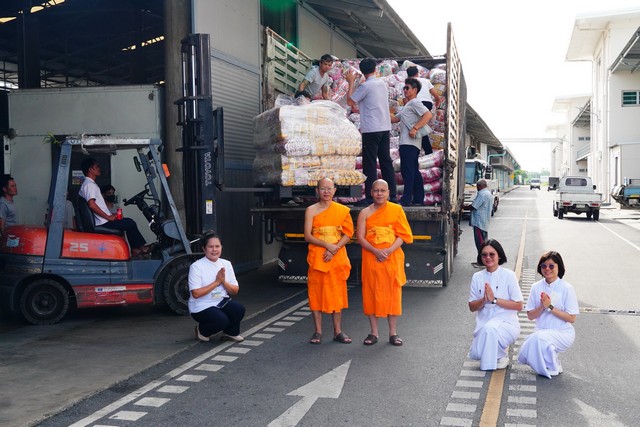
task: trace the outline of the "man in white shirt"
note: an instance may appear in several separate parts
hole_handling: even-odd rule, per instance
[[[430,118],[431,120],[433,107],[437,107],[441,103],[441,99],[430,80],[424,78],[418,77],[419,69],[415,66],[407,67],[407,74],[408,78],[416,78],[421,84],[421,89],[416,98],[429,110]],[[425,135],[422,139],[422,147],[425,154],[430,154],[433,152],[430,141],[429,136]]]
[[[101,173],[100,166],[96,159],[88,157],[83,161],[81,167],[85,178],[82,184],[79,192],[79,196],[84,198],[93,214],[96,228],[103,226],[107,228],[116,229],[125,232],[130,245],[132,249],[132,256],[138,256],[148,254],[150,250],[138,228],[134,220],[127,218],[117,219],[117,214],[111,214],[101,193],[100,189],[95,180]]]

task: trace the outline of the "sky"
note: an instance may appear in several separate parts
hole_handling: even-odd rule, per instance
[[[551,111],[555,99],[564,96],[591,94],[591,62],[566,62],[565,59],[576,16],[598,12],[628,9],[633,2],[626,0],[540,0],[533,2],[513,0],[442,0],[437,2],[410,0],[386,0],[433,56],[446,53],[446,39],[447,23],[451,22],[454,36],[460,55],[468,91],[468,103],[476,110],[498,139],[531,138],[550,138],[556,136],[547,132],[547,127],[560,122],[562,118]],[[506,144],[524,170],[539,171],[543,168],[550,169],[550,144],[513,143]]]

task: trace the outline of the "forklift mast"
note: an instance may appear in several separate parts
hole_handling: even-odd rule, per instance
[[[185,207],[187,235],[201,235],[205,230],[217,230],[216,205],[216,186],[221,190],[223,185],[224,164],[223,141],[223,107],[213,108],[211,81],[211,64],[208,34],[191,34],[181,41],[182,71],[182,97],[174,103],[178,105],[179,120],[177,124],[182,127],[182,147],[176,150],[183,152],[183,171]]]

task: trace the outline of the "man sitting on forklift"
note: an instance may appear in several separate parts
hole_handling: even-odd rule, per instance
[[[85,178],[82,184],[78,195],[86,200],[90,210],[93,212],[96,228],[102,227],[124,231],[132,249],[131,253],[133,257],[138,257],[143,255],[147,255],[150,251],[150,247],[146,245],[146,241],[140,232],[134,220],[130,218],[124,218],[118,219],[118,214],[111,214],[101,193],[100,187],[96,184],[95,179],[101,175],[101,169],[99,164],[96,159],[89,157],[82,161],[81,168]]]

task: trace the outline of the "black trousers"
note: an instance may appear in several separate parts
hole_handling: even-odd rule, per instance
[[[371,189],[374,181],[377,179],[377,173],[376,160],[379,161],[382,178],[387,182],[389,187],[391,200],[396,200],[396,190],[395,175],[392,162],[390,155],[390,135],[389,131],[362,133],[362,152],[363,172],[366,176],[365,187],[365,196],[367,201],[372,203]]]
[[[235,336],[240,335],[240,323],[245,314],[245,307],[241,304],[231,299],[223,308],[211,307],[196,313],[191,313],[192,318],[198,322],[200,334],[207,337],[221,331],[228,335]]]

